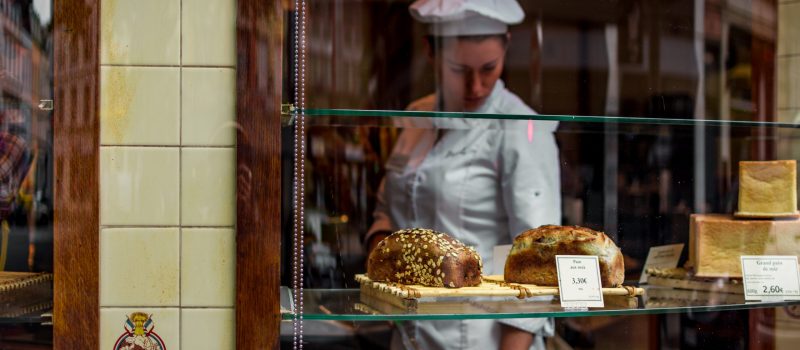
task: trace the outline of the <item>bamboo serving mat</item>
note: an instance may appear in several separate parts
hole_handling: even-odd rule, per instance
[[[0,274],[0,293],[14,291],[38,284],[51,282],[54,276],[49,273],[38,273],[16,272],[10,272],[2,271]]]
[[[416,299],[436,297],[459,297],[482,296],[515,297],[522,299],[537,296],[554,296],[559,294],[559,287],[547,286],[538,286],[530,284],[524,284],[505,282],[502,275],[494,275],[484,276],[480,285],[473,287],[452,288],[421,286],[423,285],[406,285],[398,283],[373,281],[364,274],[358,274],[355,278],[362,286],[403,298],[410,299]],[[622,286],[614,288],[602,288],[604,296],[637,296],[644,294],[644,289],[635,287]]]
[[[648,284],[652,286],[670,287],[671,288],[695,291],[700,291],[715,292],[744,295],[743,286],[739,279],[705,278],[694,277],[688,270],[681,268],[664,269],[650,268],[645,272],[650,275],[648,279]]]
[[[726,293],[719,293],[701,290],[690,290],[667,288],[660,288],[656,287],[647,289],[647,299],[644,304],[645,308],[679,307],[694,306],[707,306],[718,305],[741,304],[745,303],[744,295],[740,294]]]
[[[358,274],[355,278],[360,285],[362,294],[372,298],[379,299],[404,308],[415,307],[424,302],[435,302],[436,298],[455,297],[511,297],[523,299],[541,296],[556,296],[560,293],[558,287],[513,283],[504,282],[502,275],[483,276],[481,285],[473,287],[450,288],[415,285],[406,285],[398,283],[373,281],[364,274]],[[644,294],[644,289],[636,287],[623,286],[614,288],[602,288],[604,296],[619,300],[608,300],[613,304],[628,307],[633,307],[637,306],[636,297]]]
[[[50,273],[37,273],[0,271],[0,318],[11,318],[33,314],[52,308],[53,302],[53,295],[52,291],[53,275]]]
[[[543,295],[558,295],[559,293],[558,287],[550,286],[539,286],[531,284],[525,284],[505,282],[502,275],[491,275],[482,277],[484,282],[506,286],[515,290],[519,290],[520,294],[519,298],[529,297]],[[602,288],[602,292],[604,296],[621,296],[632,297],[639,296],[644,294],[644,289],[630,286],[619,286],[621,287],[606,288]]]

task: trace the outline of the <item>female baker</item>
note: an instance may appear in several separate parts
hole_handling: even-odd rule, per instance
[[[553,133],[557,122],[501,119],[451,118],[430,118],[403,130],[386,165],[386,174],[379,191],[374,223],[365,237],[370,250],[383,238],[396,229],[419,227],[449,233],[466,244],[475,247],[483,259],[484,274],[503,272],[492,270],[493,247],[510,243],[517,234],[544,224],[560,224],[561,213],[558,150]],[[525,15],[516,0],[418,0],[409,7],[414,18],[428,25],[428,57],[436,73],[437,88],[435,93],[414,102],[407,109],[419,111],[469,112],[502,115],[531,115],[536,113],[505,86],[500,78],[510,38],[507,25],[520,23]],[[392,340],[392,348],[451,349],[516,349],[543,348],[543,337],[553,334],[553,324],[551,319],[424,321],[408,323],[398,328]]]

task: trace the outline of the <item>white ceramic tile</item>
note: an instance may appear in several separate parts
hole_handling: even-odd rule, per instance
[[[778,108],[784,109],[791,108],[796,108],[800,107],[800,56],[791,56],[787,57],[778,57],[778,70],[777,74],[778,84]]]
[[[177,147],[104,147],[100,151],[100,215],[101,225],[139,225],[150,226],[179,225],[179,152]]]
[[[781,4],[778,9],[778,55],[796,54],[800,54],[800,21],[797,20],[800,18],[800,2],[794,2],[796,3]]]
[[[235,314],[234,309],[192,309],[182,308],[181,339],[181,343],[182,349],[189,350],[235,350]]]
[[[180,345],[180,311],[176,308],[100,308],[100,349],[108,350],[112,349],[116,349],[115,344],[118,340],[129,345],[127,338],[134,342],[138,341],[142,342],[142,338],[129,337],[126,331],[126,322],[129,317],[139,319],[137,316],[149,317],[151,321],[153,336],[144,341],[157,344],[159,340],[163,343],[163,348],[168,350],[179,349]],[[161,349],[158,346],[154,349]]]
[[[184,68],[182,75],[182,145],[193,145],[234,146],[236,141],[235,112],[235,70],[230,68]]]
[[[233,229],[196,228],[182,228],[181,257],[181,306],[226,307],[233,307],[235,303],[235,260],[235,238]]]
[[[101,68],[100,115],[101,120],[100,135],[101,145],[178,145],[180,141],[179,129],[180,101],[180,68],[150,67],[127,67],[105,66]]]
[[[202,65],[235,66],[236,48],[236,4],[235,0],[183,0],[182,7],[182,35],[183,65]]]
[[[180,0],[101,0],[101,29],[100,60],[101,64],[171,65],[180,65]]]
[[[180,270],[180,237],[178,228],[106,228],[101,230],[100,237],[100,305],[125,307],[138,306],[178,306],[180,293],[179,288]]]
[[[181,189],[181,224],[185,226],[233,226],[235,222],[235,148],[182,148]]]

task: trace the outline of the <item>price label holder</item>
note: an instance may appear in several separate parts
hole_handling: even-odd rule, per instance
[[[598,257],[594,256],[572,255],[557,255],[556,259],[557,271],[559,283],[559,295],[561,306],[567,310],[584,309],[590,307],[604,307]]]
[[[645,271],[649,268],[676,268],[684,245],[685,244],[682,243],[676,244],[652,247],[650,249],[645,262],[639,282],[641,284],[647,283],[649,275]]]
[[[800,300],[800,273],[798,270],[798,261],[797,256],[741,256],[741,263],[742,267],[745,296],[745,301],[769,301]]]

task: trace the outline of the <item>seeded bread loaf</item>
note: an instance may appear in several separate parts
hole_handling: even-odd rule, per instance
[[[395,282],[405,284],[415,284],[436,287],[445,287],[456,288],[468,286],[476,286],[480,284],[482,264],[480,257],[474,248],[468,246],[444,233],[427,229],[413,228],[398,231],[383,239],[370,254],[368,258],[367,274],[370,279],[377,281]]]
[[[598,256],[602,287],[615,287],[621,285],[624,280],[624,268],[623,257],[619,248],[603,233],[582,227],[572,226],[545,225],[522,233],[515,239],[505,265],[504,278],[506,282],[533,284],[543,286],[557,286],[558,282],[555,259],[555,255],[593,255]]]

